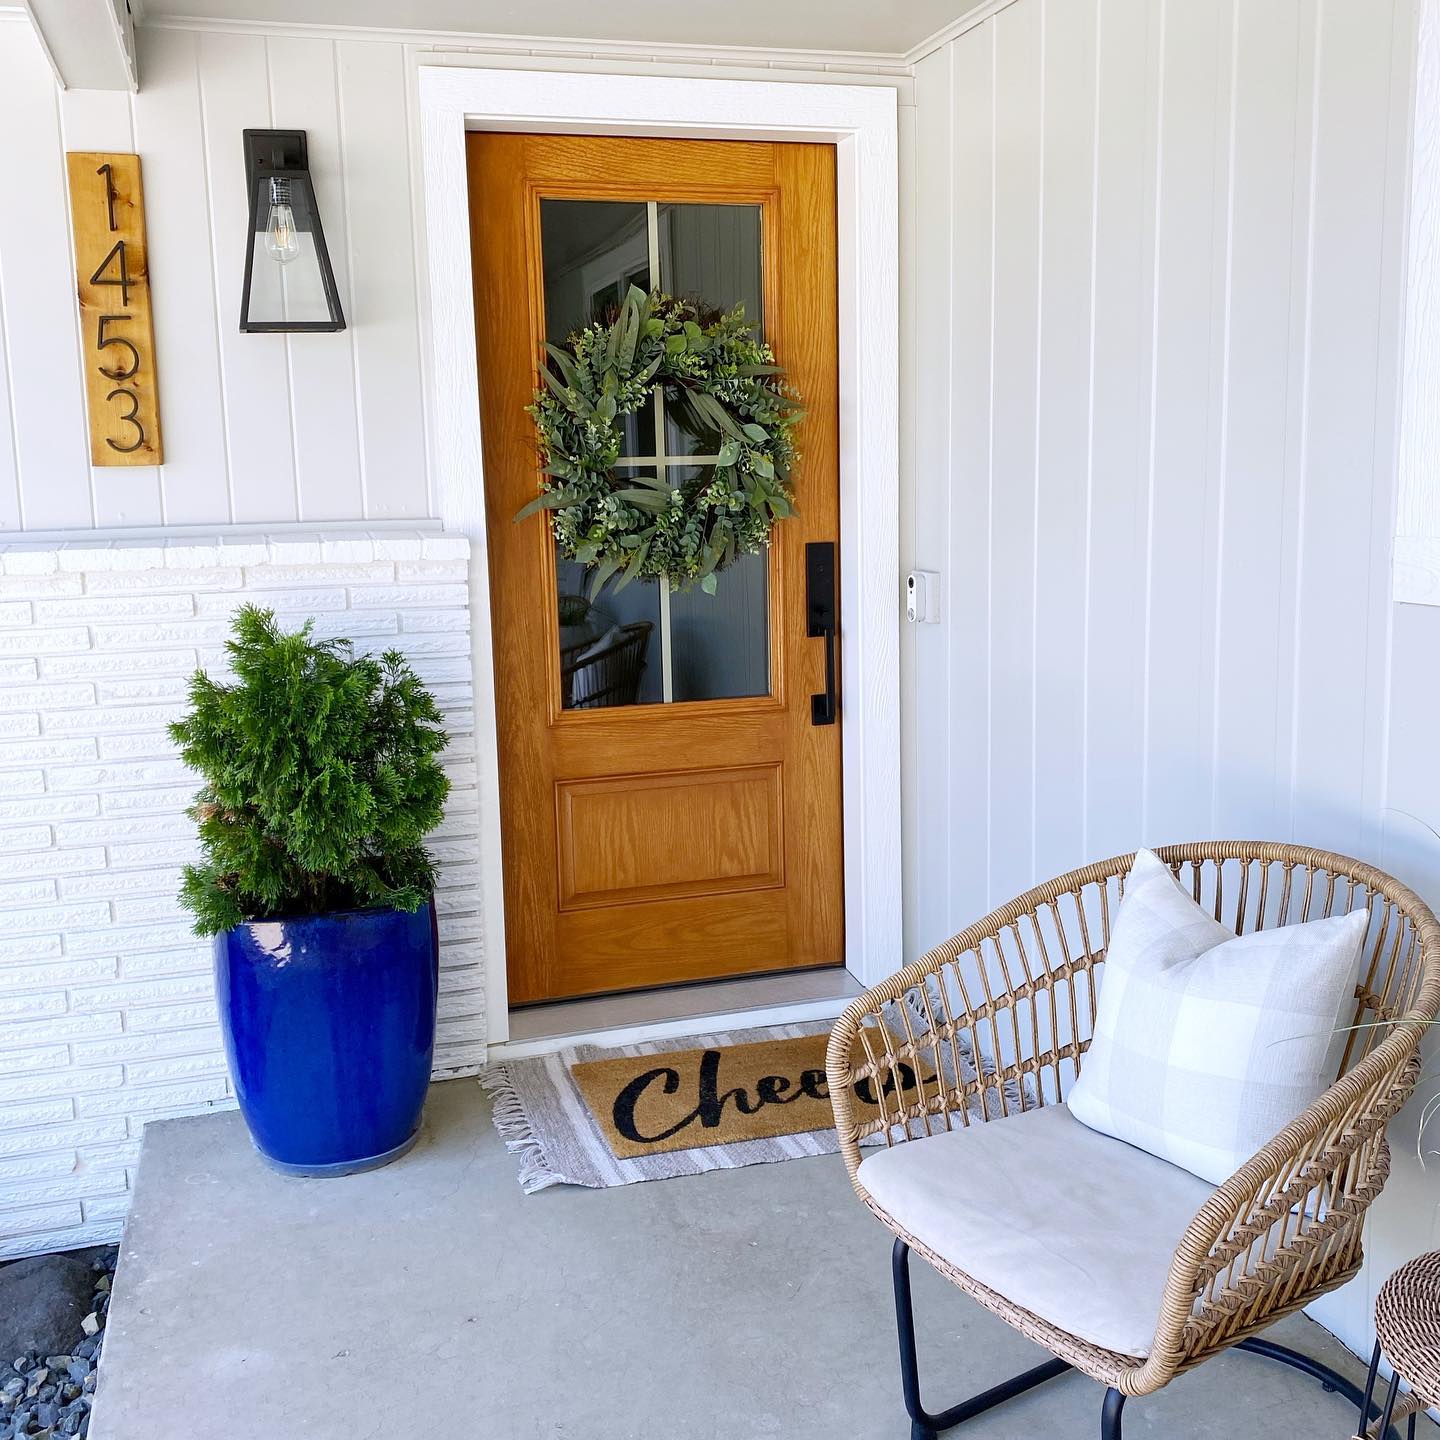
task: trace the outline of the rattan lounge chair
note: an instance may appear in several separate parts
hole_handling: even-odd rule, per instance
[[[1369,907],[1365,962],[1336,1083],[1218,1188],[1070,1119],[1063,1103],[1089,1045],[1111,924],[1133,856],[1125,855],[1080,869],[1026,892],[853,1002],[836,1025],[828,1049],[829,1084],[843,1157],[858,1195],[895,1235],[893,1269],[904,1397],[915,1440],[925,1440],[1073,1367],[1105,1385],[1101,1440],[1119,1440],[1125,1398],[1148,1394],[1227,1347],[1236,1346],[1295,1366],[1360,1404],[1361,1390],[1317,1361],[1258,1337],[1267,1325],[1351,1279],[1361,1265],[1361,1222],[1389,1172],[1385,1125],[1409,1097],[1419,1074],[1418,1043],[1440,1006],[1440,928],[1428,907],[1407,887],[1371,866],[1333,853],[1273,843],[1211,842],[1164,847],[1156,852],[1200,903],[1239,933]],[[926,1412],[920,1398],[908,1263],[912,1249],[965,1292],[1056,1357],[940,1413]],[[914,1173],[907,1213],[899,1219],[867,1192],[865,1160],[900,1144]],[[1105,1348],[1067,1329],[1078,1274],[1086,1277],[1082,1305],[1110,1307],[1112,1334],[1131,1334],[1121,1348]],[[1025,1276],[1030,1309],[965,1269],[970,1252],[984,1249],[993,1279],[996,1254]]]

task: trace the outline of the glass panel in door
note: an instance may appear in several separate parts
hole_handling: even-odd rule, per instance
[[[592,597],[593,570],[556,556],[562,709],[577,709],[769,695],[768,554],[741,557],[718,578],[717,593],[671,591],[658,581],[637,581],[618,589],[614,580]],[[587,323],[609,324],[630,286],[663,289],[719,313],[741,302],[757,330],[763,321],[762,218],[760,206],[681,204],[542,199],[541,230],[547,340],[559,346]],[[677,485],[702,480],[719,448],[719,439],[673,394],[626,421],[621,456],[649,475],[664,475]]]
[[[670,635],[672,650],[672,698],[679,702],[769,695],[770,691],[768,600],[769,553],[740,556],[720,577],[713,597],[697,588],[670,596]],[[743,303],[748,321],[763,335],[762,213],[759,205],[661,204],[658,210],[660,284],[668,292],[698,301],[720,312]],[[720,438],[680,404],[666,404],[666,452],[670,457],[712,455],[718,451]]]
[[[610,324],[631,284],[648,292],[652,286],[650,259],[648,207],[644,203],[577,200],[541,200],[541,232],[546,340],[562,348],[572,334],[593,323]],[[654,412],[648,411],[624,418],[620,455],[652,459],[656,452]]]
[[[720,313],[743,303],[748,322],[763,334],[763,286],[760,206],[747,205],[685,204],[663,204],[657,207],[658,257],[661,289]],[[666,406],[666,453],[680,458],[716,454],[720,439],[682,404],[671,403]]]

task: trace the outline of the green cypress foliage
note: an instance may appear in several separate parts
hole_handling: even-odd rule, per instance
[[[179,901],[194,913],[196,933],[209,936],[251,919],[373,908],[417,909],[431,895],[435,867],[422,842],[440,820],[449,784],[436,758],[447,743],[435,702],[398,652],[357,658],[349,641],[316,641],[309,621],[295,634],[280,630],[271,611],[247,605],[235,613],[228,649],[237,683],[223,686],[198,671],[190,682],[191,713],[169,727],[185,761],[205,781],[189,814],[197,821],[205,858],[185,869]]]

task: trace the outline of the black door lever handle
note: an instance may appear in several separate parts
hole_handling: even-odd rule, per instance
[[[812,725],[830,725],[835,723],[838,707],[836,685],[836,651],[837,635],[833,627],[825,632],[826,648],[826,688],[824,692],[812,694]]]
[[[835,542],[808,542],[806,550],[807,638],[825,638],[826,645],[825,668],[826,683],[824,692],[813,694],[811,698],[812,725],[834,725],[838,714],[838,611],[835,569]]]

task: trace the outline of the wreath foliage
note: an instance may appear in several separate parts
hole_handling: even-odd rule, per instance
[[[795,458],[793,431],[803,413],[771,351],[746,322],[743,305],[724,313],[704,310],[694,302],[631,287],[610,324],[595,322],[572,335],[564,349],[550,344],[539,374],[543,383],[528,410],[536,425],[542,464],[541,492],[515,519],[546,509],[563,556],[595,569],[592,597],[615,575],[618,589],[636,578],[660,578],[676,590],[696,584],[714,594],[717,575],[742,554],[760,552],[769,542],[773,523],[793,512],[790,472]],[[675,467],[656,476],[621,469],[621,418],[645,409],[657,386],[663,387],[668,414],[718,460],[689,475]]]

